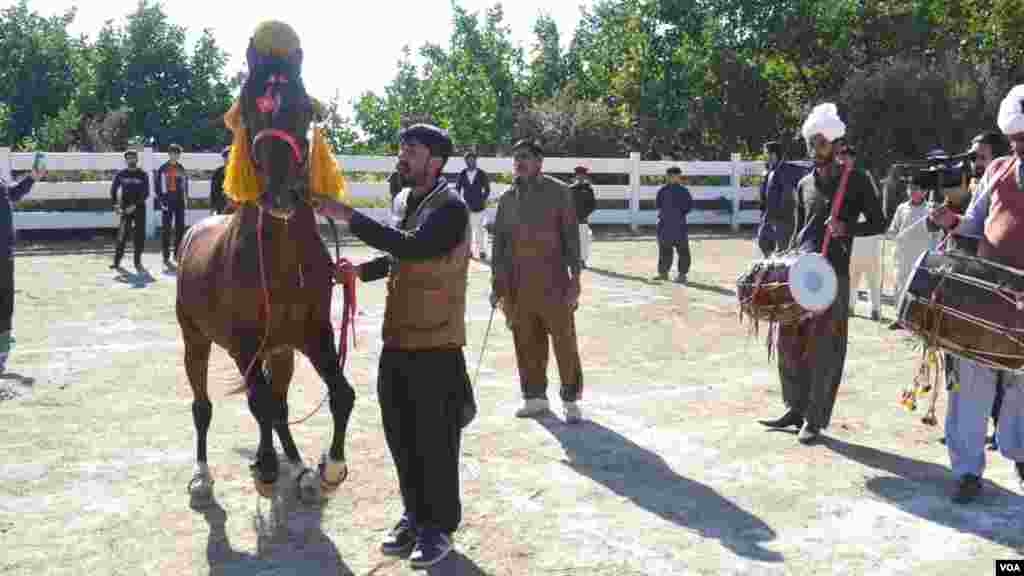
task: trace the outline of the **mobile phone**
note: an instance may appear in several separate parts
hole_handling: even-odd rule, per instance
[[[45,153],[39,151],[35,153],[32,170],[35,171],[40,171],[45,169],[46,165],[46,158]]]

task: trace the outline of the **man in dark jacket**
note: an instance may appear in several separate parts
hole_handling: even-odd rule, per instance
[[[184,234],[185,224],[185,212],[187,205],[189,181],[185,168],[178,162],[183,149],[177,144],[170,144],[169,149],[169,161],[160,166],[156,172],[154,180],[155,194],[155,208],[162,210],[162,243],[164,263],[167,268],[171,268],[171,234],[170,230],[173,221],[175,233],[175,240],[173,251],[175,262],[178,256],[178,247]]]
[[[3,372],[12,345],[14,341],[12,334],[14,295],[13,247],[14,241],[13,214],[13,203],[18,201],[28,194],[35,182],[45,176],[45,170],[35,171],[13,186],[0,177],[0,372]]]
[[[764,150],[767,155],[767,170],[761,183],[760,194],[761,221],[757,235],[759,247],[765,257],[776,251],[780,251],[786,248],[793,234],[795,207],[795,184],[809,171],[798,165],[783,161],[781,155],[781,145],[773,140],[764,145]]]
[[[113,210],[120,215],[120,223],[112,269],[119,269],[129,236],[132,237],[134,252],[134,265],[138,273],[142,271],[142,256],[145,244],[146,218],[145,201],[149,196],[149,181],[146,172],[137,166],[138,156],[136,151],[130,149],[124,153],[127,167],[116,174],[112,183],[110,192]],[[118,200],[118,190],[122,191],[119,204]]]
[[[466,341],[465,318],[469,260],[468,233],[469,215],[464,201],[451,189],[441,172],[454,147],[447,132],[431,125],[417,124],[402,131],[398,166],[409,186],[406,203],[396,228],[383,225],[340,202],[324,200],[318,213],[349,222],[351,232],[369,245],[388,254],[358,265],[354,271],[364,283],[387,278],[387,293],[382,331],[383,346],[378,368],[378,396],[386,441],[396,466],[404,514],[382,543],[381,550],[385,555],[406,555],[413,568],[426,568],[443,560],[452,548],[451,537],[463,519],[459,483],[459,465],[462,431],[475,411],[463,350]]]
[[[581,268],[585,268],[591,252],[592,233],[587,220],[596,207],[596,200],[594,190],[589,180],[587,167],[578,165],[575,169],[575,179],[570,186],[575,204],[579,224]]]
[[[478,254],[481,259],[487,259],[487,243],[486,230],[484,226],[484,218],[486,206],[490,193],[490,182],[489,175],[477,166],[477,155],[473,152],[469,152],[464,157],[467,167],[459,173],[456,182],[456,189],[462,196],[470,211],[470,218],[472,234],[471,247],[471,253]]]
[[[658,269],[658,280],[667,280],[673,261],[674,252],[678,252],[679,257],[677,282],[686,283],[691,260],[688,238],[687,214],[691,211],[693,202],[690,192],[682,183],[681,169],[677,166],[671,166],[666,172],[670,182],[657,191],[656,208],[658,212],[657,235],[659,248]]]
[[[211,214],[227,214],[233,211],[233,207],[229,207],[229,202],[224,192],[225,168],[230,152],[230,147],[226,147],[222,152],[222,157],[226,163],[218,168],[214,172],[211,178],[210,205]]]

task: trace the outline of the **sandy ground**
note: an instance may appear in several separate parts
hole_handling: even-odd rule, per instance
[[[761,338],[753,338],[737,319],[734,282],[753,257],[751,239],[696,233],[690,286],[651,283],[657,251],[652,238],[595,241],[577,321],[586,382],[583,425],[568,427],[558,415],[531,421],[512,417],[520,398],[511,335],[497,314],[476,388],[481,413],[465,432],[462,462],[464,518],[453,555],[429,573],[502,575],[761,574],[994,574],[994,559],[1024,557],[1024,504],[1009,461],[990,451],[984,498],[964,508],[948,502],[953,485],[941,436],[944,401],[939,399],[939,427],[928,427],[897,404],[898,391],[915,375],[917,356],[899,334],[867,319],[867,301],[852,322],[846,375],[826,443],[801,447],[792,432],[768,432],[754,420],[783,412],[776,372]],[[175,277],[161,270],[158,250],[145,254],[152,279],[108,271],[112,246],[101,242],[23,246],[17,259],[16,347],[0,384],[0,573],[7,575],[72,574],[410,574],[405,561],[380,556],[377,541],[400,513],[396,479],[381,429],[375,387],[384,284],[360,285],[359,341],[346,370],[358,396],[347,442],[351,475],[336,497],[321,509],[304,506],[283,486],[272,501],[256,497],[247,468],[259,435],[242,396],[224,397],[239,377],[225,353],[216,348],[210,364],[214,409],[209,448],[217,504],[202,513],[190,509],[186,489],[195,452],[190,397],[173,309]],[[476,261],[471,265],[467,360],[473,372],[488,319],[489,268]],[[289,400],[295,417],[316,408],[324,389],[307,361],[301,357]],[[292,429],[307,461],[314,462],[331,438],[327,409]],[[344,253],[358,262],[373,255],[366,247],[349,246]],[[557,373],[552,360],[550,397],[557,409]]]

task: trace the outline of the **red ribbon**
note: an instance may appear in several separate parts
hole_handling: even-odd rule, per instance
[[[356,340],[355,319],[357,306],[356,301],[356,268],[347,258],[339,258],[335,266],[341,281],[343,297],[343,307],[341,325],[339,331],[339,368],[343,370],[347,356],[348,347],[347,336],[351,325],[353,349],[356,347]]]
[[[845,163],[843,166],[843,171],[840,182],[833,198],[830,222],[830,226],[826,230],[821,253],[827,258],[827,250],[832,234],[831,225],[838,221],[839,212],[843,202],[847,185],[849,175],[852,169],[852,163]]]

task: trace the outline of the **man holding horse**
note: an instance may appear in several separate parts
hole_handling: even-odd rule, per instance
[[[833,104],[827,103],[816,107],[805,121],[801,131],[815,164],[814,170],[799,181],[796,190],[795,221],[797,231],[790,245],[806,252],[820,252],[827,233],[830,237],[826,257],[835,272],[838,283],[837,295],[829,309],[805,321],[780,327],[778,350],[779,373],[788,412],[778,420],[760,422],[772,428],[800,427],[798,438],[801,443],[809,444],[820,438],[820,431],[828,426],[842,377],[848,341],[849,268],[854,236],[870,236],[884,232],[885,219],[871,183],[864,172],[837,162],[836,140],[845,135],[846,127]],[[836,217],[832,218],[833,202],[841,202]],[[838,196],[846,169],[845,192]],[[866,216],[866,222],[858,222],[860,215]]]
[[[982,488],[981,478],[985,467],[985,440],[990,412],[996,395],[998,379],[1002,379],[1004,387],[997,432],[999,452],[1014,461],[1019,482],[1024,489],[1024,376],[1008,371],[993,369],[966,358],[958,358],[954,369],[949,372],[954,391],[950,393],[945,426],[947,447],[953,472],[959,481],[953,500],[957,503],[967,503],[977,498]],[[932,221],[950,233],[978,239],[977,257],[1024,271],[1024,170],[1024,83],[1013,88],[1001,103],[997,119],[999,127],[1011,142],[1012,154],[995,159],[989,163],[966,212],[962,216],[946,206],[935,208],[930,215]]]
[[[459,458],[462,428],[471,417],[472,393],[463,353],[465,342],[465,308],[469,261],[470,220],[468,206],[440,173],[454,149],[447,132],[431,125],[417,124],[402,131],[398,170],[411,187],[397,227],[385,226],[339,202],[322,202],[318,209],[321,214],[349,222],[351,233],[386,255],[340,273],[356,273],[364,282],[388,277],[385,316],[382,330],[383,348],[379,362],[378,395],[386,439],[397,470],[405,514],[382,542],[382,553],[401,556],[412,550],[409,561],[413,567],[426,567],[441,561],[451,549],[451,538],[461,521]]]

